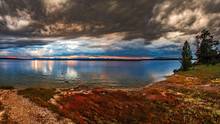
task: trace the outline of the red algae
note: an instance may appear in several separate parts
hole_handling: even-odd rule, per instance
[[[194,87],[194,86],[198,86],[190,83],[184,84],[179,84],[180,81],[176,84],[173,82],[177,79],[173,80],[169,79],[169,82],[162,82],[143,89],[133,91],[119,90],[111,90],[103,88],[85,89],[77,89],[73,90],[65,91],[67,95],[63,95],[63,97],[57,101],[62,106],[64,106],[62,112],[64,112],[66,117],[70,118],[81,124],[88,123],[94,124],[97,123],[117,123],[121,124],[130,123],[134,124],[157,123],[155,124],[164,123],[200,123],[208,121],[219,122],[218,116],[220,117],[218,114],[213,113],[213,110],[207,110],[206,107],[209,107],[214,109],[220,109],[220,105],[219,107],[215,108],[210,104],[218,103],[214,99],[209,101],[208,106],[205,101],[198,101],[199,99],[204,100],[209,96],[207,95],[214,95],[205,90],[204,94],[201,88],[198,93]],[[212,98],[218,98],[218,94],[215,94]]]
[[[159,82],[147,87],[139,89],[132,90],[97,88],[81,87],[77,87],[73,89],[59,89],[59,92],[55,93],[53,97],[49,101],[46,97],[40,98],[46,95],[36,95],[40,90],[36,90],[36,94],[32,90],[30,97],[37,97],[34,99],[38,99],[37,103],[44,102],[43,105],[48,104],[47,107],[51,105],[56,106],[56,112],[62,113],[62,115],[72,120],[78,124],[104,124],[102,123],[110,124],[114,123],[119,124],[157,124],[166,123],[164,124],[173,123],[184,124],[191,123],[195,124],[206,123],[211,123],[216,124],[220,123],[220,85],[210,83],[210,81],[205,82],[204,80],[198,78],[192,77],[187,77],[183,75],[173,75],[166,80]],[[49,94],[54,94],[50,90]],[[23,93],[29,93],[29,91]]]
[[[143,124],[146,120],[147,115],[145,110],[149,110],[145,103],[146,99],[140,97],[132,96],[127,95],[127,93],[122,91],[111,91],[103,89],[95,89],[97,90],[93,90],[90,94],[84,95],[83,93],[79,94],[75,94],[68,96],[63,96],[63,98],[59,101],[62,107],[63,106],[64,106],[62,111],[65,112],[65,115],[74,120],[80,121],[83,117],[85,122],[94,123],[98,121],[102,121],[104,122],[108,120],[109,122],[113,122],[117,123],[121,122],[125,123],[136,122],[143,122]],[[72,113],[74,113],[74,115],[78,115],[80,112],[80,116],[72,116],[71,117]]]

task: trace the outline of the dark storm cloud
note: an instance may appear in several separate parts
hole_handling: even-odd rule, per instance
[[[77,0],[37,0],[33,2],[33,0],[0,0],[0,22],[2,22],[2,29],[19,32],[21,30],[32,27],[38,29],[36,28],[41,28],[48,24],[53,24],[57,22],[70,23],[79,23],[86,28],[82,30],[82,33],[88,32],[90,33],[101,34],[110,32],[127,31],[141,31],[141,32],[145,29],[145,25],[149,20],[152,16],[152,10],[156,4],[163,0],[153,0],[155,1],[147,0],[137,0],[139,1],[131,0]],[[97,29],[92,25],[102,26],[105,28]]]
[[[35,40],[31,41],[26,41],[20,40],[18,41],[12,42],[4,41],[0,41],[0,49],[14,48],[19,47],[23,47],[37,45],[43,45],[48,44],[44,41]]]
[[[12,49],[14,48],[30,55],[43,55],[47,54],[54,55],[54,52],[58,52],[63,55],[66,51],[69,55],[76,53],[77,51],[88,54],[91,53],[93,54],[110,52],[114,55],[115,51],[120,51],[126,54],[133,55],[132,51],[136,54],[135,49],[142,50],[142,52],[138,51],[138,55],[145,54],[145,52],[152,53],[157,50],[158,54],[160,49],[167,51],[160,54],[166,53],[170,54],[178,49],[179,43],[186,40],[193,40],[192,37],[204,28],[208,28],[215,34],[216,38],[220,38],[220,0],[0,0],[0,33],[28,34],[28,37],[24,39],[9,39],[2,37],[0,41],[0,49]],[[50,36],[67,34],[70,35],[77,35],[72,38],[64,38],[60,40],[55,38],[51,40],[31,39],[32,35],[41,35],[45,33]],[[81,39],[77,39],[78,36],[94,36],[98,39],[93,38]],[[110,37],[103,35],[116,32],[120,34]],[[146,50],[144,49],[153,49],[154,51]],[[37,49],[33,48],[36,46],[40,47]],[[31,54],[27,52],[32,51]],[[62,44],[64,48],[61,48]]]
[[[163,2],[154,6],[154,15],[149,23],[149,25],[154,25],[151,27],[157,27],[157,29],[163,29],[161,30],[157,30],[159,31],[155,33],[161,34],[163,36],[164,33],[171,32],[182,32],[187,35],[188,34],[193,34],[197,33],[203,29],[208,28],[217,35],[219,35],[220,20],[219,22],[220,16],[220,11],[219,7],[216,7],[220,4],[220,0],[167,0]]]
[[[70,23],[80,23],[81,25],[88,24],[82,31],[82,33],[90,33],[101,34],[110,32],[123,31],[131,32],[128,37],[135,32],[139,32],[140,36],[148,39],[149,40],[158,38],[164,36],[168,32],[182,32],[186,34],[194,34],[205,28],[210,28],[214,33],[219,33],[220,21],[218,21],[220,17],[219,15],[220,11],[219,7],[220,5],[220,0],[152,0],[104,0],[48,0],[1,0],[0,3],[0,20],[2,29],[15,31],[17,32],[31,27],[37,30],[44,27],[45,24],[53,24],[57,22]],[[92,25],[101,25],[105,28],[97,29]]]
[[[32,46],[45,45],[54,41],[51,40],[43,39],[38,38],[40,39],[34,38],[18,37],[6,36],[0,35],[0,49],[16,48],[21,47],[19,48],[30,46]]]

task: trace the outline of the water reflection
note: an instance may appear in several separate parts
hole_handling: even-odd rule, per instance
[[[40,61],[34,60],[36,61],[32,61],[31,64],[31,68],[33,71],[40,72],[45,75],[51,75],[53,70],[54,62],[55,61]]]
[[[173,70],[179,68],[180,65],[178,61],[151,61],[129,62],[105,61],[36,61],[38,60],[32,61],[20,61],[0,60],[0,85],[11,85],[20,86],[20,85],[28,87],[37,86],[44,86],[46,85],[50,87],[55,86],[53,87],[62,86],[67,86],[79,84],[91,85],[104,86],[112,86],[135,87],[142,86],[155,81],[163,79],[167,75],[172,74]]]

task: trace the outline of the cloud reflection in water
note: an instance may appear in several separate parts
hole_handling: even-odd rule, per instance
[[[180,64],[178,61],[139,61],[135,62],[101,61],[42,61],[20,61],[0,60],[0,71],[1,69],[0,78],[0,83],[5,83],[6,81],[8,85],[24,85],[29,87],[34,86],[40,86],[48,84],[48,86],[54,86],[59,85],[66,86],[70,86],[78,84],[90,85],[101,86],[116,86],[129,87],[131,86],[136,87],[145,85],[149,83],[163,79],[164,77],[173,73],[173,70],[179,68]]]

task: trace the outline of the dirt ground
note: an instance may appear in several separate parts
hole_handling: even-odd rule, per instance
[[[3,107],[5,108],[1,110],[0,114],[1,122],[4,123],[8,123],[31,124],[53,124],[57,123],[61,124],[74,123],[69,119],[63,118],[59,118],[58,120],[58,115],[54,113],[53,113],[46,108],[44,108],[40,107],[21,96],[17,95],[16,91],[2,90],[0,92],[0,97],[1,105],[5,106]]]

